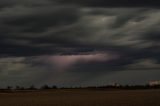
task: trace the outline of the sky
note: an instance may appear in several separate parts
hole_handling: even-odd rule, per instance
[[[40,86],[44,84],[68,87],[75,86],[97,86],[110,84],[115,82],[122,84],[145,84],[151,80],[160,80],[160,23],[160,1],[156,0],[8,0],[0,0],[0,87],[13,86],[17,85],[24,86],[29,86],[31,85]]]

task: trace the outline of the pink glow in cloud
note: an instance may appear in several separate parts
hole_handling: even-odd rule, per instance
[[[91,54],[86,54],[70,55],[63,55],[49,56],[45,57],[46,62],[50,64],[53,64],[56,69],[59,70],[63,71],[68,69],[78,62],[81,61],[85,63],[90,62],[100,62],[107,61],[115,59],[119,58],[118,57],[117,55],[108,53],[95,53]]]

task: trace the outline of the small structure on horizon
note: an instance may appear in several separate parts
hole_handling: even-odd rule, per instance
[[[160,84],[160,80],[156,80],[152,81],[149,81],[149,86],[159,86]]]
[[[117,83],[112,83],[111,86],[115,87],[119,87],[121,85]]]

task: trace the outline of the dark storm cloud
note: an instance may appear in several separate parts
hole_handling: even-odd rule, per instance
[[[30,0],[28,1],[12,0],[11,2],[1,1],[2,8],[0,12],[1,26],[0,24],[1,44],[1,55],[12,56],[31,56],[51,54],[78,54],[82,52],[95,51],[106,51],[109,49],[118,53],[126,54],[128,57],[132,57],[133,53],[140,54],[144,51],[148,51],[146,47],[143,47],[144,43],[142,42],[150,43],[154,43],[158,37],[158,31],[155,35],[147,33],[152,31],[145,31],[145,34],[143,31],[151,28],[159,27],[158,23],[158,19],[154,19],[154,15],[159,17],[159,10],[149,9],[143,7],[156,7],[159,3],[139,1],[128,1],[124,0],[118,1],[91,1],[73,1],[64,1],[60,0],[56,1],[48,0],[47,1],[41,0],[38,2]],[[94,6],[113,6],[117,7],[121,6],[126,8],[117,9],[113,8],[84,8],[83,5],[90,6],[90,4]],[[137,50],[137,48],[131,48],[129,47],[142,45],[142,48]],[[134,8],[126,9],[127,6],[135,7],[139,6],[139,8]],[[154,48],[155,45],[149,44],[148,45]],[[131,53],[127,51],[128,49],[132,49],[129,51],[135,51]],[[148,42],[146,39],[149,39],[153,41]],[[135,27],[139,24],[140,28]],[[148,36],[152,35],[151,39]],[[141,36],[140,38],[137,36]]]
[[[28,4],[27,3],[23,1],[13,0],[14,1],[10,3],[8,2],[0,2],[5,5],[6,5],[0,12],[0,19],[1,19],[0,23],[1,23],[0,27],[1,45],[1,54],[6,55],[17,55],[15,56],[22,55],[26,55],[24,51],[29,51],[31,52],[27,54],[30,55],[38,55],[42,53],[42,55],[45,54],[49,54],[45,52],[49,52],[53,53],[56,52],[56,48],[55,50],[51,50],[49,47],[51,46],[55,47],[54,42],[56,46],[56,42],[61,43],[64,41],[64,42],[68,42],[69,41],[65,41],[58,38],[54,37],[59,35],[55,33],[51,33],[51,35],[47,34],[45,34],[49,29],[50,27],[55,30],[59,28],[59,27],[63,27],[74,24],[78,19],[77,8],[73,6],[64,5],[56,5],[43,0],[39,2],[28,1],[28,3],[29,4],[41,4],[41,5],[30,7],[30,5],[25,5],[23,4]],[[42,47],[37,47],[33,45],[40,44],[41,44],[42,42]],[[6,4],[12,4],[11,8],[6,6],[9,6]],[[44,47],[43,49],[43,42],[45,42]],[[45,45],[49,45],[49,46],[46,47]]]
[[[159,1],[147,0],[56,0],[61,3],[74,4],[85,6],[98,7],[152,7],[159,8],[160,4],[160,3]]]
[[[41,0],[38,1],[34,0],[12,0],[8,1],[0,0],[0,70],[2,80],[11,79],[14,77],[17,82],[22,77],[26,78],[31,77],[31,80],[22,80],[29,84],[33,82],[36,83],[48,81],[52,82],[54,80],[55,83],[77,79],[75,77],[79,78],[75,82],[83,79],[88,80],[92,80],[98,75],[100,76],[105,73],[116,72],[133,68],[138,66],[142,69],[147,69],[160,68],[158,66],[160,62],[160,34],[159,30],[160,26],[160,12],[159,7],[160,3],[159,1],[143,0],[140,1],[136,0],[90,0]],[[85,72],[86,76],[82,77]],[[143,62],[147,60],[150,62]],[[58,78],[59,75],[62,79]],[[7,80],[9,82],[13,81]]]
[[[158,43],[160,40],[160,31],[158,29],[147,33],[146,37],[145,38],[146,40],[151,41],[155,41],[155,43]]]
[[[5,7],[1,10],[0,15],[1,23],[0,27],[1,39],[1,50],[0,52],[2,56],[33,56],[57,54],[79,54],[83,52],[102,51],[113,51],[118,53],[116,54],[125,54],[126,56],[122,58],[125,60],[125,58],[131,61],[133,61],[139,58],[148,58],[153,57],[149,54],[155,54],[153,53],[146,48],[150,47],[154,48],[154,44],[158,37],[158,32],[151,35],[152,31],[159,28],[158,19],[154,17],[159,17],[159,9],[136,8],[132,8],[128,9],[124,8],[85,8],[80,6],[76,6],[69,2],[60,4],[59,2],[47,1],[40,0],[40,2],[28,1],[27,3],[23,1],[14,0],[11,2],[12,6],[10,7]],[[147,52],[147,56],[143,56],[144,51]],[[11,4],[6,2],[1,3],[4,4]],[[150,28],[154,29],[149,32]],[[136,28],[139,24],[140,28]],[[27,4],[34,4],[32,5],[25,5]],[[134,57],[131,59],[127,58]],[[87,1],[83,3],[90,2]],[[150,42],[147,40],[149,38]],[[126,63],[131,63],[127,61]],[[152,36],[152,38],[148,37]],[[140,49],[137,47],[141,47]]]
[[[52,26],[52,27],[56,26],[57,27],[64,25],[71,24],[75,21],[76,21],[78,17],[77,18],[76,10],[72,10],[75,8],[70,7],[54,8],[50,7],[46,7],[42,9],[40,8],[34,8],[32,12],[30,10],[27,12],[31,12],[31,13],[26,14],[21,16],[21,15],[16,16],[12,16],[12,20],[8,19],[5,16],[3,20],[3,24],[7,25],[8,26],[22,27],[22,32],[35,32],[39,31],[42,32],[46,30],[47,28]],[[21,8],[22,7],[18,8],[21,9]]]
[[[74,53],[80,51],[93,51],[105,47],[110,48],[118,46],[110,43],[116,43],[109,41],[114,41],[114,39],[121,38],[124,36],[130,36],[127,34],[125,34],[125,30],[130,32],[131,28],[127,30],[127,24],[131,21],[140,22],[146,19],[147,16],[143,16],[143,14],[147,13],[149,14],[150,9],[133,9],[129,10],[121,9],[117,10],[113,9],[97,9],[91,8],[88,10],[80,6],[74,5],[74,3],[81,4],[106,4],[107,2],[116,6],[116,4],[122,4],[114,1],[93,1],[90,3],[92,1],[69,1],[66,3],[61,3],[64,1],[41,0],[38,2],[31,0],[27,1],[13,0],[11,2],[1,1],[1,4],[3,8],[0,13],[1,24],[0,28],[1,40],[1,54],[6,55],[14,55],[18,56],[19,54],[26,55],[26,53],[23,54],[22,51],[30,51],[28,55],[33,55],[52,54],[61,52],[61,53],[65,52],[64,48],[72,48],[67,53],[72,52]],[[108,25],[100,25],[103,23],[97,20],[107,21],[107,20],[113,22]],[[100,39],[99,40],[98,36],[98,32],[102,38],[105,37],[103,42],[99,43]],[[106,30],[104,29],[110,29],[105,33],[110,36],[108,37],[100,34]],[[113,30],[117,30],[117,34],[113,34]],[[125,2],[124,5],[130,2],[126,1],[119,1],[121,2]],[[94,14],[95,12],[100,14]],[[97,38],[95,40],[92,38]],[[100,26],[96,25],[99,24]]]
[[[29,0],[25,1],[27,0],[15,0],[5,1],[1,0],[0,2],[0,6],[1,8],[6,7],[10,7],[15,5],[19,5],[36,6],[40,6],[54,4],[58,3],[59,4],[67,4],[83,6],[90,7],[144,7],[159,8],[160,4],[160,2],[159,1],[147,0],[140,0],[142,1],[136,0],[117,0],[119,1],[115,0],[97,0],[99,1],[95,0],[41,0],[37,1]]]

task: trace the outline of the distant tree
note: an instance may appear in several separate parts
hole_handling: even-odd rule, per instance
[[[53,89],[57,89],[57,86],[53,85],[52,88]]]
[[[42,86],[41,89],[45,90],[46,89],[52,89],[46,84]]]
[[[18,86],[18,84],[15,88],[15,90],[24,90],[26,89],[22,86]]]
[[[124,87],[125,89],[129,89],[131,87],[129,85],[125,85]]]
[[[16,90],[20,90],[20,86],[17,85],[16,88]]]
[[[25,88],[24,87],[20,87],[20,90],[25,90]]]
[[[33,85],[32,84],[29,88],[29,90],[36,90],[36,87]]]
[[[6,86],[8,87],[5,89],[10,90],[13,88],[11,86]]]
[[[149,86],[151,85],[147,84],[145,86],[147,89],[151,87]]]

